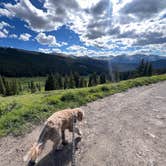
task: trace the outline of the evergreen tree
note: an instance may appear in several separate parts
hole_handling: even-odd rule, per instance
[[[100,84],[102,84],[106,83],[106,76],[103,72],[100,76],[99,81]]]
[[[4,95],[5,97],[6,93],[6,90],[3,79],[2,78],[0,74],[0,94]]]
[[[4,79],[3,78],[6,90],[6,96],[8,96],[12,95],[11,89],[11,85],[9,81],[7,81]]]
[[[85,87],[85,81],[83,77],[81,77],[79,83],[79,87]]]
[[[38,91],[41,91],[41,84],[40,83],[36,83],[36,87]]]
[[[18,84],[16,80],[12,80],[14,81],[10,82],[9,87],[10,85],[10,95],[15,95],[19,93]]]
[[[80,77],[79,73],[75,72],[73,76],[74,76],[75,86],[77,89],[79,87],[80,81]]]
[[[93,85],[93,76],[91,74],[89,77],[88,87],[94,86]]]
[[[147,61],[144,65],[143,69],[143,73],[142,76],[148,76],[148,72],[149,62]]]
[[[68,77],[69,76],[65,75],[64,80],[64,89],[68,89],[69,88],[69,84]]]
[[[19,93],[20,92],[24,91],[23,90],[23,88],[20,81],[18,84]]]
[[[51,90],[55,90],[56,86],[55,88],[55,80],[53,75],[51,74],[50,74],[47,79],[45,85],[45,90],[47,91]]]
[[[74,77],[72,73],[70,73],[69,82],[69,88],[75,88],[75,82]]]
[[[96,73],[93,73],[93,86],[97,85],[98,83],[98,77]]]
[[[147,72],[149,77],[150,76],[151,76],[153,72],[153,69],[152,64],[153,63],[149,62]]]
[[[137,72],[138,70],[138,75],[141,76],[145,75],[144,74],[145,68],[145,64],[144,59],[142,59],[138,67]]]
[[[63,89],[64,85],[63,84],[63,79],[61,75],[59,74],[57,74],[56,79],[57,84],[57,88],[55,89]]]
[[[119,71],[115,71],[115,81],[118,82],[120,81],[120,76]]]
[[[35,93],[36,91],[36,86],[32,80],[31,82],[31,93]]]

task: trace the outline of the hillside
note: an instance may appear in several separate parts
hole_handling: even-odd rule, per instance
[[[115,57],[111,56],[106,58],[107,57],[97,57],[91,58],[87,56],[79,57],[63,55],[64,54],[48,54],[37,52],[23,50],[17,49],[0,47],[0,74],[7,76],[21,77],[40,76],[45,76],[49,73],[54,73],[69,74],[72,70],[73,72],[77,71],[82,75],[87,75],[94,72],[99,73],[103,72],[107,74],[110,69],[117,70],[123,72],[132,70],[136,69],[141,59],[144,59],[152,62],[153,67],[156,69],[162,69],[166,70],[166,57],[163,57],[155,55],[148,56],[144,55],[132,55],[134,56],[120,55]]]
[[[2,75],[9,76],[44,76],[49,73],[57,73],[55,72],[66,74],[66,73],[70,73],[72,71],[76,71],[83,75],[86,75],[90,73],[97,72],[107,72],[107,61],[101,61],[93,59],[86,57],[79,58],[75,57],[76,58],[70,57],[66,57],[59,54],[54,55],[28,51],[15,49],[11,48],[2,48],[1,46],[0,51],[0,72]]]

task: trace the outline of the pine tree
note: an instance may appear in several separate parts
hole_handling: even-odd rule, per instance
[[[20,81],[18,84],[19,93],[20,92],[24,91],[23,90],[23,88]]]
[[[69,88],[69,84],[68,77],[69,76],[65,75],[64,80],[64,89],[68,89]]]
[[[147,72],[148,76],[152,76],[153,70],[152,64],[153,63],[149,62]]]
[[[0,74],[0,94],[4,95],[5,97],[6,93],[6,89],[2,78]]]
[[[79,87],[85,87],[85,82],[83,77],[81,77],[79,83]]]
[[[75,88],[75,82],[73,74],[71,72],[69,79],[69,88]]]
[[[119,71],[115,71],[115,81],[118,82],[120,81],[120,76]]]
[[[10,82],[10,95],[14,95],[18,94],[18,84],[16,80],[12,80],[14,81]]]
[[[149,62],[147,61],[144,65],[143,69],[143,73],[142,76],[148,76],[148,72]]]
[[[94,86],[93,85],[93,76],[91,74],[89,77],[88,87]]]
[[[145,75],[144,74],[145,68],[145,64],[144,59],[142,59],[138,67],[137,72],[138,70],[138,75],[141,76]]]
[[[4,82],[6,90],[6,96],[8,96],[12,95],[11,86],[11,84],[8,80],[7,82],[4,78]]]
[[[106,76],[103,72],[100,76],[99,81],[100,84],[102,84],[106,83]]]
[[[36,83],[36,87],[38,91],[41,91],[41,84],[40,83]]]
[[[80,77],[79,73],[75,72],[73,76],[74,76],[75,86],[77,89],[79,87],[80,81]]]
[[[31,82],[31,93],[35,93],[36,91],[36,86],[32,80]]]
[[[98,85],[99,81],[98,83],[98,77],[96,73],[93,73],[92,76],[92,86],[94,86]]]
[[[55,84],[55,80],[53,75],[51,74],[50,74],[47,79],[45,85],[45,90],[47,91],[51,90],[55,90],[56,89]]]
[[[56,77],[57,87],[57,89],[63,89],[64,85],[63,84],[63,79],[61,75],[59,73]]]

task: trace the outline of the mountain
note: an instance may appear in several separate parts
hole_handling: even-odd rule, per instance
[[[136,69],[141,59],[144,59],[152,62],[153,67],[156,69],[162,69],[166,70],[166,57],[163,57],[155,55],[150,56],[138,54],[131,56],[125,55],[104,57],[99,57],[91,58],[87,56],[77,57],[73,56],[69,56],[62,54],[56,53],[58,54],[47,54],[38,52],[22,50],[20,49],[8,48],[0,47],[0,75],[20,77],[23,76],[25,77],[28,76],[44,76],[50,73],[55,73],[68,74],[72,71],[73,72],[78,72],[82,75],[87,75],[94,72],[101,73],[107,73],[111,70],[117,70],[123,72]]]
[[[116,56],[104,56],[94,57],[94,59],[103,60],[101,59],[107,60],[111,60],[112,63],[125,63],[129,64],[127,63],[138,64],[143,58],[146,61],[154,62],[155,61],[162,60],[166,60],[166,56],[150,55],[139,54],[129,55],[131,56],[124,54]]]
[[[107,61],[104,61],[92,59],[88,57],[70,57],[64,56],[60,54],[46,54],[38,52],[29,51],[17,49],[0,47],[0,74],[7,76],[44,76],[48,74],[49,73],[56,73],[56,72],[64,74],[69,74],[72,70],[73,72],[77,71],[82,75],[86,75],[90,73],[96,72],[99,73],[104,72],[108,72],[107,65]]]
[[[94,59],[102,60],[103,59],[108,61],[109,66],[112,66],[112,68],[120,71],[124,71],[135,70],[138,65],[143,58],[146,61],[152,62],[153,68],[158,69],[166,69],[166,56],[150,55],[139,54],[129,55],[131,56],[127,55],[123,54],[124,55],[114,56],[104,56],[94,57]]]

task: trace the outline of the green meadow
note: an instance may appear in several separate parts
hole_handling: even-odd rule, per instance
[[[58,90],[46,92],[38,92],[34,94],[28,94],[15,96],[5,97],[0,97],[0,137],[5,136],[11,134],[15,136],[24,134],[26,132],[30,132],[34,125],[40,124],[49,116],[54,112],[66,108],[71,108],[78,107],[92,101],[102,98],[106,96],[125,91],[130,88],[146,85],[166,80],[166,74],[162,75],[158,75],[149,77],[144,77],[133,79],[117,82],[119,83],[109,83],[96,86],[92,87],[73,89],[62,90]],[[21,80],[26,82],[26,77]],[[38,81],[42,81],[46,78],[42,78]]]

